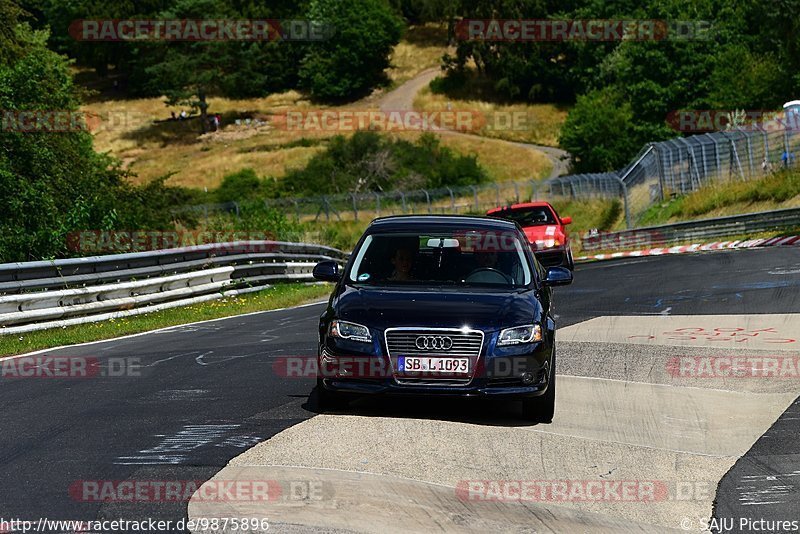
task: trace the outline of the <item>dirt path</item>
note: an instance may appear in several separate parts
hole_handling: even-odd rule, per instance
[[[441,72],[439,68],[434,68],[423,71],[418,75],[380,98],[379,103],[381,111],[404,111],[413,110],[413,101],[419,91],[430,83]],[[552,147],[527,143],[500,140],[492,138],[492,139],[543,153],[551,160],[552,168],[549,178],[553,178],[567,174],[569,170],[569,153],[561,149]],[[459,132],[438,130],[439,135],[447,135],[467,137],[475,139],[489,139],[482,136]]]

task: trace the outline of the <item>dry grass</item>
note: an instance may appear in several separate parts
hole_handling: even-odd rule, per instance
[[[287,111],[308,109],[313,106],[298,93],[293,91],[263,98],[247,100],[210,99],[210,112],[222,114],[223,129],[200,136],[200,126],[197,119],[182,121],[166,121],[170,111],[161,98],[94,102],[83,107],[89,117],[98,117],[92,122],[96,150],[103,152],[108,151],[123,161],[124,165],[136,174],[135,182],[142,183],[167,174],[173,174],[168,183],[198,188],[215,188],[225,175],[247,167],[257,169],[260,174],[279,177],[285,174],[287,168],[303,166],[321,147],[297,147],[273,151],[249,150],[256,146],[280,145],[305,137],[330,137],[331,132],[297,131],[275,129],[265,124],[259,126],[235,125],[235,119],[258,118],[266,120],[272,115]]]
[[[337,134],[349,135],[352,131],[272,128],[268,126],[236,126],[235,120],[249,117],[267,119],[271,116],[291,110],[319,110],[328,108],[310,103],[300,92],[292,91],[257,99],[237,100],[211,97],[209,112],[222,114],[223,126],[221,131],[200,136],[200,125],[196,119],[185,121],[167,121],[171,111],[180,112],[180,108],[166,108],[163,98],[132,99],[124,100],[113,99],[114,91],[108,90],[90,99],[83,109],[91,119],[96,150],[111,153],[122,161],[124,166],[135,173],[134,183],[143,183],[170,173],[169,184],[211,189],[217,186],[225,175],[250,166],[263,176],[283,177],[288,169],[304,166],[314,154],[324,149],[323,145],[265,150],[264,147],[285,145],[302,138],[327,138]],[[409,28],[405,37],[396,48],[391,59],[392,67],[387,73],[393,85],[399,85],[424,70],[438,65],[446,49],[446,28],[440,25],[428,24]],[[364,102],[347,105],[345,109],[378,108],[372,97]],[[79,72],[89,86],[94,77]]]
[[[454,111],[470,111],[474,117],[467,132],[487,137],[557,147],[559,131],[567,117],[567,110],[551,104],[503,104],[478,100],[454,100],[445,95],[431,93],[429,86],[420,91],[414,101],[414,108],[421,111],[436,111],[450,109]]]
[[[440,65],[442,57],[448,50],[447,43],[447,30],[446,25],[430,23],[423,25],[409,27],[404,38],[396,47],[390,59],[392,65],[387,74],[392,82],[392,86],[397,86],[413,78],[423,71]]]
[[[199,135],[197,121],[171,121],[156,123],[152,121],[163,120],[166,109],[160,99],[116,101],[87,105],[85,110],[102,118],[112,118],[112,123],[102,122],[95,134],[95,146],[100,151],[110,151],[137,175],[134,182],[141,183],[171,173],[170,184],[201,188],[215,188],[225,175],[251,166],[260,175],[281,178],[289,169],[303,167],[313,155],[324,149],[324,144],[314,146],[271,149],[303,138],[324,139],[338,134],[351,135],[353,128],[317,128],[289,129],[264,125],[258,127],[230,124],[237,116],[268,116],[282,113],[289,109],[310,109],[308,103],[298,99],[292,101],[291,95],[277,95],[258,101],[234,101],[212,98],[210,110],[224,115],[222,131]],[[460,153],[475,154],[494,180],[540,178],[549,174],[551,165],[546,156],[540,152],[490,139],[478,139],[452,134],[442,134],[442,143]],[[400,132],[391,134],[415,140],[421,132]],[[236,109],[252,110],[237,114]]]
[[[91,117],[96,150],[110,152],[135,174],[134,183],[143,183],[170,173],[169,184],[212,189],[219,185],[225,175],[250,167],[260,175],[281,178],[290,169],[303,167],[316,154],[325,149],[325,145],[284,147],[301,139],[326,139],[338,134],[351,135],[353,128],[303,128],[291,129],[281,126],[280,116],[287,111],[334,109],[310,103],[300,92],[291,91],[258,99],[236,100],[221,98],[209,98],[209,112],[221,114],[223,126],[221,131],[200,135],[199,120],[170,121],[170,111],[180,112],[179,108],[166,108],[163,98],[94,100],[84,106],[84,111]],[[547,157],[540,152],[488,139],[473,139],[452,134],[442,134],[442,143],[460,153],[476,155],[493,180],[537,179],[549,175],[551,165]],[[446,49],[446,30],[443,26],[429,24],[410,28],[402,42],[397,46],[392,58],[393,67],[388,74],[397,85],[438,64]],[[338,109],[378,110],[378,105],[373,97]],[[257,126],[235,125],[236,119],[260,119],[265,121]],[[420,132],[404,132],[393,134],[416,140]]]
[[[484,139],[450,133],[442,133],[440,138],[443,145],[452,149],[457,153],[477,156],[478,161],[487,171],[492,181],[541,179],[547,177],[552,169],[552,165],[548,157],[540,151],[491,139]],[[418,138],[421,133],[417,132],[400,132],[392,134],[399,137],[412,140]]]

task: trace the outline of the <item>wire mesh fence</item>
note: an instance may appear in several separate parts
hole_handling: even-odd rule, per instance
[[[677,138],[645,145],[629,165],[618,171],[563,176],[542,181],[533,180],[505,181],[461,187],[399,191],[377,191],[307,197],[264,199],[264,206],[278,209],[298,220],[328,221],[359,220],[394,214],[480,214],[496,206],[533,200],[585,200],[593,198],[620,198],[624,200],[626,227],[637,227],[642,216],[653,204],[694,191],[709,184],[756,179],[770,174],[780,169],[797,167],[797,154],[800,148],[800,129],[786,127],[768,131],[758,126]],[[224,212],[240,216],[240,206],[235,201],[223,204],[209,204],[187,208],[197,215],[208,217],[210,213]]]

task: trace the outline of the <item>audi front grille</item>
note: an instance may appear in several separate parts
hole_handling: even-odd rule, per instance
[[[399,384],[463,385],[471,382],[476,369],[483,344],[484,334],[481,330],[416,328],[400,327],[387,329],[384,334],[387,352],[390,358],[395,379]],[[428,373],[424,375],[416,373],[398,371],[398,356],[416,356],[446,358],[469,358],[469,374],[459,375],[447,373]]]

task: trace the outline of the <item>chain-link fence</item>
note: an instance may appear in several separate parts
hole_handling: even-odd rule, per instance
[[[264,199],[266,207],[276,208],[298,220],[330,221],[365,220],[384,215],[433,213],[480,214],[493,207],[532,200],[546,200],[606,198],[620,198],[624,200],[626,227],[637,227],[643,213],[655,203],[696,190],[713,182],[740,181],[762,177],[782,168],[796,167],[800,138],[798,129],[787,128],[768,131],[756,128],[748,130],[738,128],[733,130],[678,138],[646,145],[627,167],[615,172],[570,175],[546,180],[503,181],[464,187],[324,195],[313,197]],[[225,212],[240,215],[239,203],[230,202],[225,204],[210,204],[188,208],[206,219],[210,212]]]
[[[495,182],[463,187],[327,195],[308,197],[264,199],[265,206],[277,209],[298,220],[330,221],[353,220],[367,220],[384,215],[403,214],[481,214],[494,207],[511,203],[525,202],[534,199],[550,200],[559,199],[585,199],[601,197],[616,198],[621,196],[622,183],[616,173],[601,173],[580,175],[543,181],[536,180]],[[201,219],[216,213],[226,213],[238,216],[245,207],[238,202],[229,202],[221,204],[206,204],[176,209],[174,213],[190,213]]]
[[[768,175],[780,169],[797,167],[797,154],[800,147],[800,130],[789,128],[784,128],[768,131],[758,127],[750,129],[736,128],[732,130],[677,138],[645,146],[631,164],[618,173],[624,182],[627,193],[626,204],[635,226],[642,213],[654,203],[694,191],[710,184],[750,180]]]

